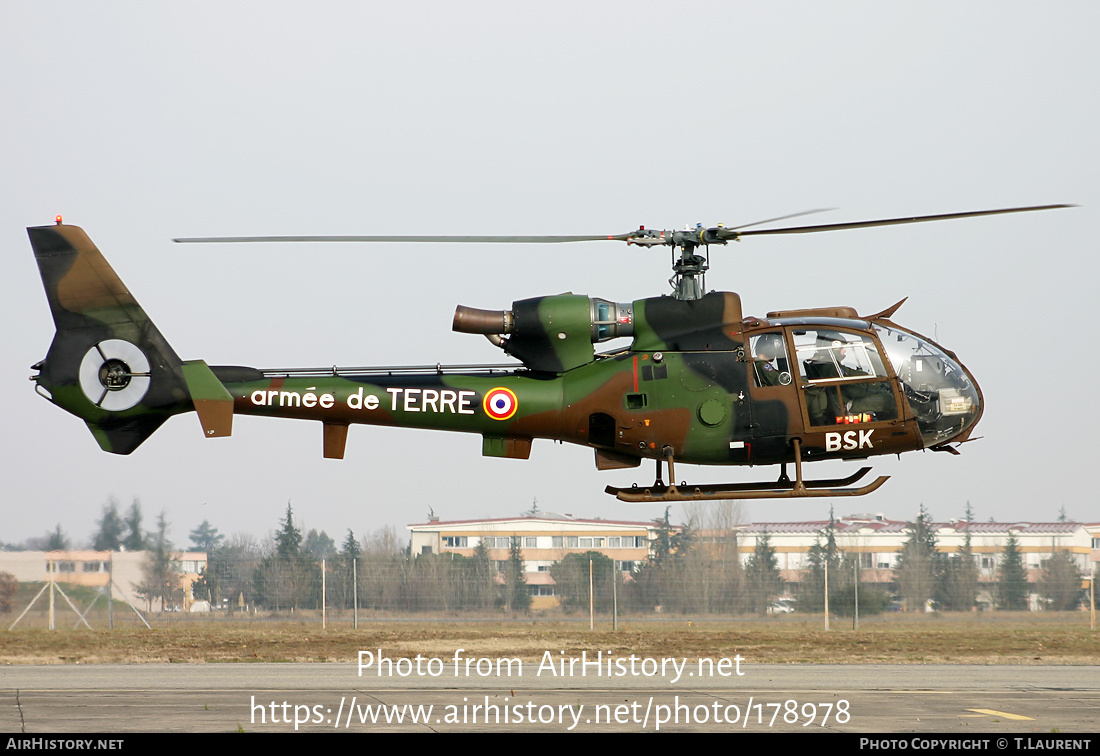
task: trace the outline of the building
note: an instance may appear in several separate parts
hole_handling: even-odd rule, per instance
[[[995,584],[1000,558],[1010,535],[1015,535],[1024,558],[1029,583],[1037,588],[1044,562],[1057,551],[1068,551],[1082,574],[1087,577],[1100,557],[1100,523],[1086,524],[1071,522],[971,522],[951,520],[930,524],[936,539],[937,551],[948,555],[959,553],[969,533],[972,552],[978,564],[981,582],[987,586]],[[862,582],[888,584],[892,582],[899,555],[910,535],[908,522],[889,520],[882,515],[857,514],[836,519],[833,524],[837,546],[842,552],[859,554]],[[809,565],[808,558],[810,548],[816,543],[822,543],[829,520],[800,522],[773,522],[755,523],[737,528],[742,561],[746,560],[765,533],[775,551],[783,578],[789,585],[797,586]],[[1032,608],[1038,608],[1038,596],[1034,591],[1031,598]],[[978,600],[988,603],[991,597],[983,595]]]
[[[596,519],[577,519],[571,516],[546,512],[533,512],[520,516],[508,518],[456,521],[442,521],[437,517],[430,518],[428,522],[408,525],[411,535],[410,550],[412,554],[447,553],[471,556],[483,540],[499,570],[508,559],[513,540],[519,546],[524,563],[526,582],[533,598],[532,607],[538,609],[558,606],[550,566],[571,553],[598,552],[613,560],[620,570],[629,574],[648,558],[658,525],[654,522],[619,521]]]
[[[575,518],[570,515],[536,512],[511,518],[453,521],[432,518],[426,523],[409,525],[412,554],[447,553],[472,556],[480,541],[485,540],[498,571],[503,571],[513,539],[519,545],[525,568],[526,581],[537,609],[557,606],[550,566],[568,554],[595,550],[614,560],[618,568],[629,575],[648,558],[660,523]],[[983,588],[978,601],[991,604],[990,589],[996,581],[999,562],[1010,534],[1016,535],[1032,587],[1031,608],[1039,608],[1038,586],[1044,562],[1057,551],[1067,551],[1085,577],[1100,559],[1100,525],[1069,522],[970,522],[954,520],[931,524],[939,552],[950,555],[960,552],[968,534]],[[894,582],[899,556],[910,535],[908,522],[886,519],[883,515],[853,514],[833,521],[835,543],[842,552],[859,554],[861,582],[889,586]],[[783,580],[793,592],[809,570],[809,549],[822,541],[830,520],[795,522],[760,522],[736,527],[738,557],[744,566],[765,533],[777,557]],[[704,548],[729,534],[704,531],[696,533],[695,541]]]
[[[145,568],[150,551],[119,552],[83,550],[64,551],[24,551],[0,552],[0,572],[12,573],[19,582],[47,582],[52,580],[58,583],[106,588],[113,572],[114,598],[141,607],[146,605],[146,601],[137,595],[136,586],[143,581]],[[184,594],[183,607],[173,607],[188,611],[191,605],[191,587],[206,568],[207,556],[205,552],[173,552],[173,567],[180,576]]]

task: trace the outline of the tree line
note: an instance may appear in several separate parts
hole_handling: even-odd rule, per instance
[[[207,551],[207,568],[193,588],[194,596],[231,611],[253,607],[279,611],[321,608],[323,588],[325,605],[331,608],[387,609],[413,612],[475,610],[527,611],[532,601],[525,582],[522,554],[516,542],[501,572],[490,558],[486,544],[479,544],[471,557],[448,553],[411,556],[392,529],[383,529],[360,543],[350,528],[338,550],[328,534],[311,531],[305,538],[294,522],[292,508],[289,503],[271,548],[265,549],[247,535],[226,540],[205,523],[192,533],[193,542]]]
[[[993,608],[1019,611],[1028,610],[1032,589],[1028,580],[1028,572],[1018,538],[1011,532],[998,559],[994,579],[983,583],[968,528],[964,533],[964,542],[958,552],[950,555],[937,551],[931,516],[922,505],[915,521],[909,525],[909,537],[903,546],[895,572],[898,595],[909,609],[922,609],[930,604],[946,611],[969,611],[978,606],[979,593],[984,589],[991,596]],[[1042,563],[1036,591],[1045,608],[1054,611],[1075,610],[1084,598],[1083,576],[1069,550],[1054,549],[1052,555]],[[968,504],[965,516],[966,523],[973,522],[973,512]],[[1065,522],[1064,510],[1059,519]]]
[[[791,597],[795,611],[822,612],[828,587],[830,612],[846,616],[858,609],[862,615],[882,612],[897,599],[906,610],[918,611],[930,606],[949,611],[968,611],[978,606],[979,592],[986,589],[999,609],[1027,610],[1030,590],[1019,542],[1011,535],[999,560],[994,583],[983,583],[968,532],[961,549],[950,556],[937,550],[931,518],[923,506],[909,529],[889,586],[861,581],[860,553],[846,552],[837,544],[834,516],[809,550],[800,581],[786,585],[768,532],[758,535],[754,550],[743,559],[737,542],[741,511],[733,501],[687,507],[687,523],[673,526],[667,509],[656,525],[649,557],[625,575],[608,556],[596,551],[568,554],[549,569],[562,610],[607,612],[616,604],[622,611],[680,614],[768,613],[777,609],[777,597]],[[278,611],[321,608],[323,588],[328,607],[414,612],[492,611],[525,612],[531,608],[533,588],[527,584],[519,538],[512,540],[507,561],[494,563],[482,538],[470,557],[453,553],[411,554],[391,527],[358,540],[350,528],[339,546],[323,531],[300,532],[289,503],[272,541],[266,545],[243,533],[228,539],[206,520],[188,534],[195,550],[207,552],[207,568],[191,589],[194,598],[231,611],[255,607]],[[133,587],[147,603],[168,606],[182,603],[183,587],[173,564],[177,558],[164,512],[158,517],[154,531],[143,530],[141,504],[136,499],[123,517],[114,500],[105,505],[91,544],[95,550],[147,550],[142,582]],[[1060,550],[1044,563],[1038,591],[1047,609],[1074,609],[1082,599],[1081,574],[1069,553]],[[42,545],[64,550],[70,545],[59,524]]]

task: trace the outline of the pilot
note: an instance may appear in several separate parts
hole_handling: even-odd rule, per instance
[[[844,363],[850,352],[845,336],[838,332],[818,331],[816,341],[817,350],[812,357],[804,361],[805,376],[812,381],[868,376],[866,372],[859,368]],[[849,403],[849,391],[862,396],[867,390],[857,385],[844,386],[843,398],[839,395],[835,386],[812,385],[805,390],[807,409],[812,425],[832,424],[855,411],[845,405]]]
[[[835,418],[837,422],[842,422],[844,418],[861,417],[865,421],[872,418],[883,419],[893,403],[886,384],[882,382],[858,382],[839,384],[839,398],[835,389],[822,390],[820,395],[811,397],[808,389],[807,394],[808,409],[816,424],[828,424]],[[844,378],[871,378],[873,374],[859,366],[860,358],[843,334],[832,332],[818,332],[818,350],[813,357],[805,363],[807,376],[815,379]]]
[[[858,368],[842,364],[844,359],[849,356],[847,344],[845,337],[837,332],[820,331],[816,337],[817,350],[812,357],[804,362],[807,377],[812,380],[818,380],[865,375],[867,374]]]
[[[894,404],[884,381],[846,384],[841,387],[841,396],[846,414],[850,416],[870,415],[880,419],[887,419],[883,413]]]
[[[754,357],[753,366],[756,385],[761,386],[775,386],[781,383],[781,375],[785,372],[785,352],[780,334],[774,333],[760,335],[756,340],[754,347]]]

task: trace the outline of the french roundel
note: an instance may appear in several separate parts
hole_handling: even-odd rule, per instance
[[[483,400],[483,409],[490,418],[497,420],[507,420],[515,414],[518,408],[518,400],[514,392],[506,388],[498,387],[486,393]]]

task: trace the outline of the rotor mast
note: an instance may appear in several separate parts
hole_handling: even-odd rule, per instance
[[[709,229],[698,224],[693,228],[669,232],[641,228],[625,236],[628,244],[642,246],[669,246],[673,248],[672,266],[674,273],[669,282],[673,289],[673,296],[680,300],[700,300],[705,294],[705,274],[709,267],[709,255],[699,254],[699,247],[709,248],[710,243],[726,245],[727,241],[721,234],[729,231],[721,226]],[[678,256],[674,250],[679,250]]]

